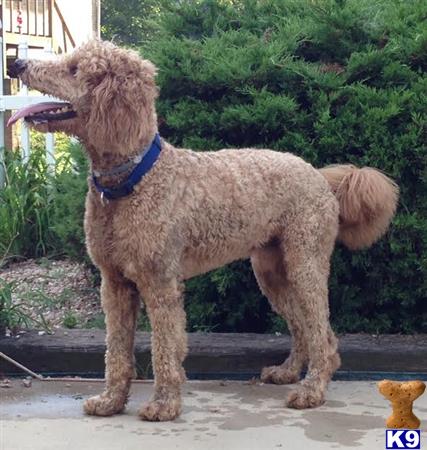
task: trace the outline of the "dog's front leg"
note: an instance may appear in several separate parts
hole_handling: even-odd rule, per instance
[[[172,420],[179,416],[181,409],[181,401],[180,386],[185,380],[185,374],[182,364],[187,352],[187,338],[185,328],[186,319],[183,304],[182,287],[177,280],[173,280],[160,284],[149,287],[145,286],[141,288],[152,330],[152,362],[155,381],[154,394],[151,400],[140,409],[139,414],[143,420],[156,421],[163,421]]]
[[[112,271],[103,271],[102,272],[101,297],[102,305],[105,315],[107,334],[107,349],[105,357],[106,365],[106,389],[101,395],[89,398],[84,405],[84,409],[87,414],[103,416],[108,416],[122,411],[127,401],[131,380],[134,375],[134,338],[136,321],[140,305],[139,296],[135,286]]]

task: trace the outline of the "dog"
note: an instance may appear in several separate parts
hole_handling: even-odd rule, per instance
[[[140,418],[151,421],[174,420],[182,410],[180,388],[186,377],[182,365],[187,353],[186,320],[183,304],[183,284],[185,280],[239,259],[250,258],[258,284],[276,312],[287,321],[293,343],[291,353],[282,365],[263,368],[260,380],[279,384],[298,383],[287,398],[287,406],[295,408],[317,407],[324,402],[327,385],[340,363],[336,338],[329,323],[328,282],[331,255],[337,239],[353,250],[369,247],[385,233],[396,210],[398,188],[394,182],[375,169],[341,165],[318,169],[293,154],[258,149],[224,150],[213,152],[199,152],[176,148],[158,136],[155,102],[158,92],[155,82],[156,68],[150,61],[142,59],[137,53],[99,40],[91,40],[70,54],[53,61],[16,60],[9,69],[10,76],[18,77],[31,88],[64,100],[29,106],[15,113],[9,122],[13,123],[22,118],[35,129],[44,132],[60,131],[78,137],[84,145],[91,165],[84,223],[88,253],[102,275],[101,297],[106,319],[106,386],[103,394],[87,399],[83,407],[87,414],[105,416],[121,412],[125,406],[134,372],[134,333],[141,295],[152,327],[152,362],[155,379],[153,398],[139,410]],[[300,373],[307,364],[307,374],[301,382]]]

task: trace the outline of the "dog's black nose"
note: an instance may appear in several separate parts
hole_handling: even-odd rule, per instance
[[[16,59],[10,66],[7,72],[8,76],[11,78],[18,78],[19,75],[24,72],[27,66],[27,61],[22,59]]]

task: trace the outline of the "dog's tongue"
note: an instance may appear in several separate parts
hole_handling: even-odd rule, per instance
[[[13,125],[15,123],[20,119],[25,117],[31,114],[43,112],[47,112],[53,110],[66,106],[66,103],[58,102],[43,102],[27,106],[15,112],[10,118],[7,124],[7,126]]]

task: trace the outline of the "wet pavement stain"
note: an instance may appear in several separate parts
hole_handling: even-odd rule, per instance
[[[343,408],[347,407],[347,403],[341,401],[331,400],[327,400],[324,405],[325,407],[332,408]]]
[[[336,443],[344,447],[355,447],[363,445],[360,442],[367,432],[377,428],[382,434],[384,429],[384,421],[383,417],[377,416],[365,416],[358,414],[352,414],[341,412],[337,413],[333,412],[324,411],[320,414],[316,411],[304,411],[301,416],[302,421],[294,422],[292,425],[303,428],[306,437],[312,440],[324,442]]]
[[[219,429],[224,430],[243,430],[249,428],[259,428],[272,426],[277,425],[284,425],[285,421],[287,417],[284,415],[278,415],[270,416],[264,412],[253,412],[246,410],[240,409],[234,413],[231,417],[226,418],[223,423],[218,426]]]

